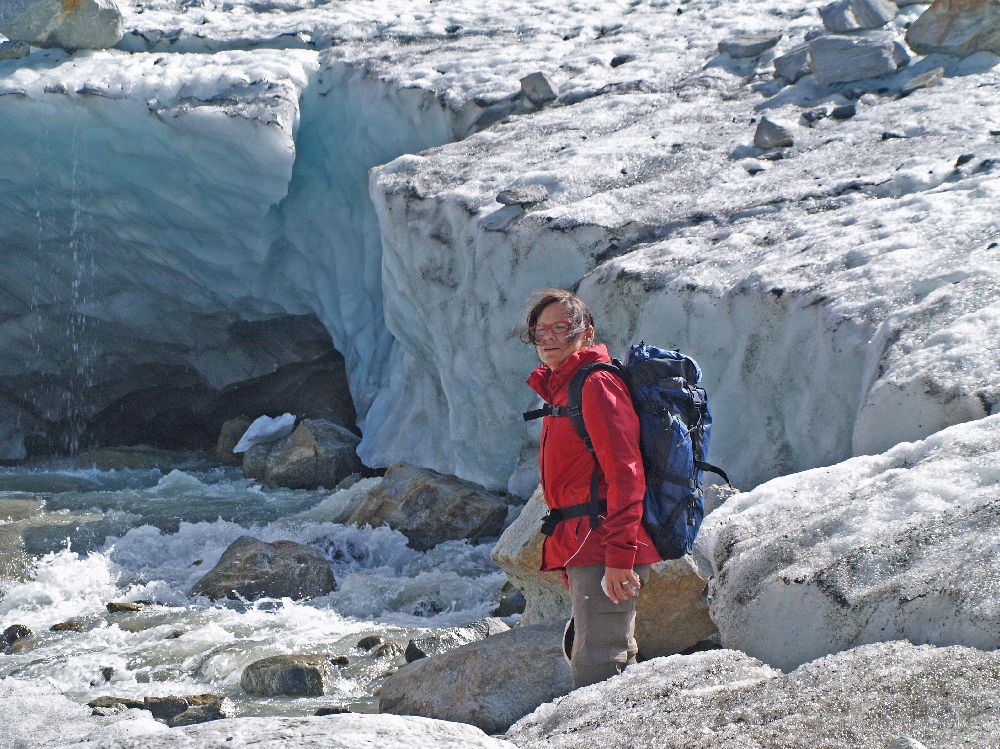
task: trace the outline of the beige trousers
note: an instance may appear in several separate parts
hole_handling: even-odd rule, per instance
[[[574,635],[571,659],[571,667],[574,689],[604,680],[619,673],[628,665],[636,662],[637,644],[634,636],[636,597],[615,605],[602,590],[601,581],[606,568],[602,565],[578,567],[566,567],[566,573],[568,578],[574,624]],[[637,565],[635,570],[644,585],[649,577],[650,565]]]

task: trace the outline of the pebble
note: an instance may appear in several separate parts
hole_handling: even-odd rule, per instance
[[[790,129],[766,117],[762,117],[755,132],[753,142],[756,147],[766,150],[791,146],[795,143]]]
[[[852,118],[857,114],[857,109],[856,105],[852,103],[853,104],[846,104],[835,107],[832,111],[830,115],[833,119],[840,120],[844,120]]]
[[[521,92],[528,101],[538,109],[558,98],[558,87],[548,76],[541,72],[534,72],[520,79]]]
[[[615,68],[632,61],[635,59],[635,55],[631,54],[620,54],[613,57],[610,62],[611,67]]]

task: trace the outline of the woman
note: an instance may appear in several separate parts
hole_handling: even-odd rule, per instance
[[[645,481],[639,445],[639,425],[627,387],[614,373],[600,370],[588,375],[582,390],[582,415],[596,455],[598,471],[597,495],[608,505],[594,528],[587,513],[558,522],[543,544],[542,570],[562,570],[570,592],[575,629],[571,658],[574,687],[578,688],[611,677],[636,660],[637,646],[634,636],[635,600],[643,581],[648,578],[649,564],[661,560],[641,522]],[[605,346],[594,342],[594,320],[585,303],[570,292],[549,288],[539,293],[527,314],[527,341],[534,345],[541,364],[530,376],[527,384],[551,406],[569,406],[569,385],[575,373],[586,364],[611,361]],[[543,422],[539,455],[543,493],[550,510],[589,508],[595,461],[567,415],[546,415]]]

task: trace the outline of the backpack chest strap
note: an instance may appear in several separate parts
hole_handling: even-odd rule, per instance
[[[546,403],[543,407],[523,413],[522,417],[525,422],[548,416],[553,416],[570,417],[572,414],[572,409],[568,407],[557,406]]]

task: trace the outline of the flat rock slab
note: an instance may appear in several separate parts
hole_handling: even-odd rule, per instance
[[[548,190],[544,185],[536,184],[531,184],[522,186],[507,188],[498,193],[497,198],[497,202],[506,205],[519,205],[524,207],[543,202],[549,198],[549,194]]]
[[[267,657],[254,662],[245,668],[240,679],[240,685],[245,693],[257,696],[324,696],[328,686],[337,676],[337,670],[328,656],[319,654],[283,655]]]
[[[826,29],[833,33],[841,33],[867,29],[880,28],[894,18],[898,11],[898,7],[895,3],[888,0],[837,0],[820,8],[819,12]]]
[[[512,723],[538,706],[570,691],[572,684],[569,670],[562,653],[562,625],[523,626],[461,647],[445,654],[409,663],[384,681],[380,694],[380,709],[385,712],[429,717],[472,724],[489,733],[506,730]]]
[[[794,83],[810,72],[809,61],[809,52],[808,45],[799,45],[790,49],[783,54],[774,58],[774,64],[775,76],[779,77],[790,83]]]
[[[504,736],[522,749],[570,749],[654,747],[661,749],[784,749],[791,746],[851,749],[862,746],[882,747],[904,736],[935,746],[989,747],[1000,727],[1000,714],[996,710],[996,695],[1000,685],[1000,654],[959,647],[939,648],[895,642],[876,644],[822,658],[785,675],[738,651],[717,651],[651,660],[631,667],[618,677],[575,691],[556,703],[546,704],[514,725]]]
[[[348,524],[379,526],[386,525],[405,534],[411,547],[421,552],[447,540],[467,539],[474,543],[484,538],[500,536],[511,503],[505,495],[489,491],[473,483],[402,463],[390,465],[381,483],[371,489],[348,520]]]
[[[25,41],[40,47],[63,47],[69,49],[103,49],[114,46],[123,37],[123,15],[114,0],[5,0],[0,7],[0,32],[13,40]]]
[[[964,57],[980,50],[1000,54],[1000,5],[992,0],[935,0],[929,8],[912,23],[906,34],[907,44],[915,51],[922,54],[940,53]]]
[[[718,49],[720,53],[726,53],[735,59],[756,57],[777,44],[782,37],[782,33],[762,33],[756,34],[732,37],[719,42]]]
[[[809,44],[810,68],[818,81],[825,84],[840,83],[879,77],[895,71],[909,62],[909,57],[904,48],[889,33],[875,37],[862,37],[831,35],[824,35],[811,40]]]
[[[337,588],[328,560],[317,549],[292,541],[279,541],[269,543],[247,536],[241,536],[228,547],[216,565],[193,586],[192,595],[205,595],[214,600],[239,597],[251,600],[267,597],[274,598],[290,597],[297,599],[326,595]]]

